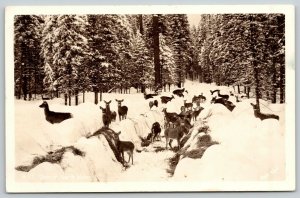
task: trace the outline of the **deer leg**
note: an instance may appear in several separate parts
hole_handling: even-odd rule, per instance
[[[177,141],[178,145],[178,150],[180,150],[180,139],[178,137]]]
[[[169,140],[166,136],[166,151],[168,147],[168,142]]]
[[[132,164],[133,166],[133,150],[131,153]]]
[[[173,149],[171,143],[172,145],[172,141],[174,140],[170,139],[169,144],[170,148]]]

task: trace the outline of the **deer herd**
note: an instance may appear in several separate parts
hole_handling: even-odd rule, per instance
[[[164,123],[162,127],[159,122],[154,122],[148,135],[147,139],[151,140],[152,143],[157,140],[161,141],[160,134],[164,128],[164,135],[166,143],[166,148],[167,150],[169,145],[172,150],[172,141],[176,139],[179,150],[181,146],[179,141],[186,135],[193,126],[190,121],[196,121],[198,116],[204,108],[200,105],[206,102],[206,98],[202,92],[199,96],[194,95],[190,103],[184,97],[184,93],[189,93],[184,87],[182,89],[177,89],[173,91],[171,96],[161,96],[157,93],[149,94],[144,93],[144,97],[146,101],[151,98],[156,100],[149,102],[150,111],[154,106],[158,108],[158,101],[160,97],[161,106],[161,111],[164,116]],[[102,113],[102,119],[104,127],[108,128],[111,123],[116,121],[118,112],[119,121],[126,119],[129,110],[127,106],[122,105],[123,99],[121,100],[115,99],[118,108],[117,112],[110,109],[111,100],[107,102],[104,99],[105,108],[100,106]],[[59,123],[64,121],[73,117],[72,113],[50,111],[48,103],[45,100],[39,107],[44,109],[45,119],[52,124]],[[229,100],[230,96],[236,97],[236,102],[243,102],[238,97],[231,92],[229,93],[230,95],[220,93],[222,92],[218,89],[216,90],[210,91],[212,97],[211,104],[223,104],[228,110],[233,111],[235,105]],[[121,132],[115,134],[117,142],[116,144],[124,163],[124,152],[128,153],[129,159],[127,163],[131,160],[133,165],[133,156],[134,144],[129,141],[122,141],[118,138]],[[172,101],[175,97],[174,94],[180,98],[183,98],[183,106],[180,106],[180,113],[178,114],[174,112],[168,112],[166,108],[163,105]],[[267,119],[275,119],[279,120],[279,116],[271,114],[265,114],[260,112],[259,107],[255,104],[250,103],[254,111],[254,116],[262,120]]]

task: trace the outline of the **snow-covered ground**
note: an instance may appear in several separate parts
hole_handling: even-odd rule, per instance
[[[199,149],[199,141],[205,134],[197,130],[205,125],[209,127],[208,134],[214,142],[219,143],[207,147],[202,157],[194,159],[181,156],[173,176],[167,172],[169,164],[168,159],[174,156],[176,152],[169,150],[165,150],[165,142],[164,138],[147,147],[141,147],[141,139],[147,136],[153,123],[157,120],[162,126],[164,121],[162,109],[166,107],[168,112],[180,112],[180,108],[183,104],[183,99],[176,96],[174,100],[165,105],[161,105],[159,97],[153,99],[145,100],[141,93],[135,93],[133,89],[130,94],[104,93],[102,98],[106,101],[111,101],[110,109],[117,112],[117,103],[114,99],[124,99],[122,105],[126,105],[129,109],[127,119],[120,121],[117,116],[117,121],[112,123],[110,128],[117,132],[121,131],[120,139],[124,141],[132,141],[136,149],[133,157],[134,163],[125,169],[116,159],[107,141],[103,135],[88,138],[86,137],[102,127],[102,114],[99,106],[105,107],[104,101],[97,105],[93,104],[93,93],[86,93],[86,102],[75,106],[64,106],[63,99],[56,99],[49,101],[50,110],[62,112],[71,112],[74,117],[59,124],[51,124],[46,121],[43,109],[38,107],[42,102],[41,100],[29,101],[15,100],[15,167],[20,166],[30,165],[36,156],[45,156],[49,152],[63,147],[72,145],[86,154],[82,156],[78,156],[69,151],[64,153],[62,159],[59,163],[42,162],[28,172],[16,171],[15,175],[16,181],[61,181],[78,182],[87,181],[96,182],[119,181],[209,181],[275,181],[285,179],[285,104],[271,104],[261,99],[261,111],[265,113],[272,113],[281,116],[279,121],[271,119],[262,121],[254,117],[253,109],[249,102],[255,103],[254,99],[246,99],[239,103],[235,103],[235,97],[230,96],[230,100],[237,106],[232,112],[220,104],[209,104],[212,97],[210,91],[218,87],[213,84],[201,84],[197,82],[187,81],[184,87],[189,91],[185,96],[186,102],[191,102],[193,96],[203,94],[208,100],[202,105],[204,108],[190,133],[190,137],[182,150],[186,152],[191,152]],[[149,109],[149,101],[158,99],[159,108]],[[222,94],[228,94],[234,89],[223,86],[219,88]],[[171,92],[161,93],[170,96]],[[129,156],[125,155],[126,161]],[[177,146],[175,140],[173,144]]]

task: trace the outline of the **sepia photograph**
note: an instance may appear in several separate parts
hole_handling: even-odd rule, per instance
[[[5,13],[5,47],[6,163],[6,192],[163,192],[186,191],[288,191],[295,190],[295,27],[294,7],[290,5],[202,6],[179,6],[17,6],[7,7]]]

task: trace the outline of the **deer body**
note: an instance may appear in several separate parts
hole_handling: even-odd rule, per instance
[[[180,97],[184,97],[183,92],[187,92],[187,89],[186,91],[184,87],[183,89],[177,89],[172,92],[173,94],[179,96]]]
[[[176,140],[178,145],[179,150],[180,148],[180,141],[184,135],[185,133],[186,135],[191,127],[190,123],[188,121],[184,119],[179,122],[179,126],[177,126],[174,128],[167,128],[165,131],[165,135],[164,133],[166,140],[166,149],[168,148],[168,144],[169,145],[171,149],[173,149],[172,148],[171,144],[173,140]]]
[[[226,95],[220,94],[220,90],[217,90],[218,94],[218,96],[226,100],[230,99],[229,98],[229,95]]]
[[[110,122],[111,124],[111,119],[110,118],[106,113],[106,109],[100,106],[100,108],[102,111],[102,120],[105,127],[109,127]]]
[[[129,157],[128,162],[125,163],[129,163],[131,158],[132,162],[133,165],[133,155],[134,147],[135,147],[133,143],[130,141],[122,141],[119,139],[119,135],[122,133],[120,132],[118,133],[117,133],[115,138],[116,140],[116,144],[117,150],[120,152],[122,159],[123,166],[125,161],[124,154],[125,151],[127,153]]]
[[[271,119],[275,119],[279,120],[279,116],[274,114],[267,114],[261,113],[259,109],[258,110],[258,106],[253,104],[254,103],[250,103],[252,106],[254,110],[254,115],[255,117],[261,119],[259,120]]]
[[[161,101],[164,105],[165,104],[169,102],[173,99],[174,99],[174,95],[172,95],[172,97],[163,96],[159,97],[161,98]]]
[[[200,113],[204,108],[202,107],[198,108],[194,108],[193,115],[193,119],[194,121],[198,119],[197,118]]]
[[[52,124],[59,123],[67,119],[69,119],[73,117],[71,113],[58,112],[50,111],[48,103],[45,101],[38,107],[43,108],[44,108],[44,112],[46,120]]]
[[[188,109],[193,107],[193,103],[186,103],[186,100],[184,100],[184,105],[186,109]]]
[[[175,123],[177,121],[178,117],[179,116],[175,113],[169,113],[165,110],[167,109],[165,107],[162,112],[164,112],[165,116],[165,127],[170,126],[170,122],[173,123]]]
[[[160,124],[158,122],[154,122],[151,129],[151,135],[152,133],[151,138],[152,136],[151,141],[152,142],[153,142],[157,136],[158,138],[160,137],[161,129]]]
[[[119,119],[120,121],[124,119],[126,119],[128,110],[128,107],[126,106],[121,106],[121,103],[125,100],[121,99],[123,100],[117,100],[116,98],[116,100],[118,103],[118,109]]]

